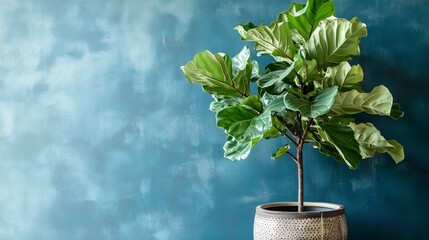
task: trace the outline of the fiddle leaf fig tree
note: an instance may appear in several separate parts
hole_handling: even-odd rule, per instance
[[[273,62],[267,65],[263,75],[256,61],[251,61],[249,48],[245,47],[233,58],[223,53],[214,54],[208,51],[197,53],[192,61],[181,67],[189,82],[201,85],[203,90],[212,95],[213,101],[210,105],[210,110],[216,113],[217,126],[225,130],[227,137],[224,147],[225,157],[235,161],[247,158],[252,148],[263,138],[268,139],[283,136],[288,141],[272,155],[272,159],[278,159],[284,156],[290,157],[298,166],[298,210],[303,212],[303,175],[303,148],[305,143],[310,143],[322,153],[344,163],[351,169],[356,169],[362,159],[373,157],[375,153],[388,153],[397,164],[404,159],[403,146],[394,140],[386,140],[372,123],[358,123],[354,118],[354,114],[363,112],[398,119],[404,115],[398,104],[393,102],[393,97],[384,85],[374,87],[370,92],[365,92],[361,86],[364,76],[362,66],[349,64],[349,60],[360,55],[359,42],[368,35],[366,25],[357,18],[349,20],[335,17],[334,4],[328,0],[308,0],[305,4],[295,3],[286,11],[279,14],[278,18],[269,25],[256,26],[252,23],[235,27],[243,41],[253,42],[258,55],[269,55],[273,57]],[[255,84],[258,93],[251,94],[251,84]]]

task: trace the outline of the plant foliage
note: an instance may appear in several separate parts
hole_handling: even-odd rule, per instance
[[[328,0],[308,0],[306,4],[294,3],[287,11],[283,12],[269,25],[257,26],[251,23],[235,27],[243,41],[253,42],[258,55],[271,55],[274,61],[266,67],[266,73],[262,75],[257,63],[250,58],[250,50],[246,47],[232,59],[225,53],[212,54],[209,50],[197,53],[192,61],[181,68],[189,81],[200,85],[204,91],[212,95],[214,99],[210,106],[210,110],[216,112],[217,126],[225,130],[227,136],[224,148],[226,157],[233,160],[241,160],[246,158],[254,146],[263,138],[287,137],[295,145],[294,138],[311,144],[321,152],[336,159],[353,169],[357,168],[361,160],[373,156],[377,152],[388,153],[397,164],[404,159],[404,149],[396,140],[386,140],[372,123],[358,123],[353,116],[358,113],[376,114],[397,119],[403,116],[399,104],[393,102],[393,97],[384,85],[374,87],[370,92],[365,92],[361,85],[364,78],[363,70],[360,65],[350,65],[349,61],[360,55],[359,42],[368,35],[366,25],[357,18],[349,20],[335,17],[334,4]],[[296,159],[289,151],[291,145],[286,144],[271,156],[275,160],[284,155],[289,155]],[[257,84],[258,94],[250,95],[250,84]]]

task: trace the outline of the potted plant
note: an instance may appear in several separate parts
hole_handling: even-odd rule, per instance
[[[235,27],[243,41],[255,42],[254,48],[259,55],[271,55],[274,61],[267,65],[263,75],[256,61],[250,59],[250,50],[246,47],[232,59],[225,53],[212,54],[209,50],[197,53],[194,58],[181,68],[189,81],[201,85],[203,90],[213,96],[209,109],[216,113],[217,126],[225,130],[227,137],[224,147],[225,157],[235,161],[247,158],[252,148],[262,139],[284,137],[289,141],[272,155],[273,160],[286,155],[297,164],[298,174],[298,202],[273,203],[260,205],[256,209],[254,232],[255,239],[347,239],[347,230],[343,206],[335,204],[304,202],[304,186],[303,151],[305,143],[309,143],[323,154],[330,156],[352,169],[356,169],[362,159],[370,158],[377,152],[388,153],[397,164],[404,159],[403,146],[394,140],[386,140],[372,123],[357,123],[354,115],[362,112],[390,117],[396,120],[404,115],[398,104],[393,102],[393,97],[385,85],[377,86],[369,92],[365,92],[361,86],[364,76],[362,67],[358,65],[350,65],[349,60],[360,55],[359,44],[362,38],[367,36],[367,26],[357,18],[349,20],[335,17],[334,4],[328,0],[307,0],[306,4],[293,3],[287,11],[281,12],[271,24],[257,26],[251,23]],[[251,83],[258,87],[251,89]]]

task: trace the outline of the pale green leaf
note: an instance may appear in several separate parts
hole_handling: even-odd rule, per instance
[[[223,148],[224,150],[224,157],[229,159],[238,161],[247,158],[247,157],[250,153],[252,146],[252,140],[250,139],[240,142],[231,136],[228,136]]]
[[[325,76],[323,80],[323,87],[326,88],[334,86],[338,86],[340,92],[342,92],[353,89],[360,90],[360,85],[363,80],[364,76],[363,70],[360,65],[356,65],[352,67],[348,62],[344,61],[337,65],[332,67],[328,67],[326,71]]]
[[[312,101],[302,98],[295,96],[294,94],[288,93],[284,96],[284,101],[286,108],[287,108],[293,111],[299,111],[303,116],[308,117],[315,118],[320,116],[328,112],[334,102],[335,97],[338,92],[338,87],[332,87],[327,89],[320,91]]]
[[[403,146],[394,140],[387,140],[383,137],[378,129],[376,129],[374,125],[370,123],[362,124],[364,123],[358,124],[350,123],[349,125],[354,132],[354,136],[360,146],[360,150],[363,158],[368,158],[374,156],[375,152],[388,153],[393,159],[397,163],[401,162],[404,158],[404,153]]]
[[[218,54],[215,55],[208,51],[203,51],[195,55],[194,60],[189,62],[181,68],[185,75],[191,83],[200,84],[206,92],[217,95],[233,97],[244,97],[249,95],[250,89],[250,79],[252,71],[251,63],[249,64],[234,77],[232,71],[232,63],[228,55]]]
[[[350,60],[352,57],[359,56],[360,54],[359,44],[362,37],[367,37],[367,32],[366,25],[356,18],[354,18],[350,21],[333,17],[321,21],[317,28],[315,29],[310,38],[305,45],[306,52],[309,57],[316,60],[319,68],[323,68],[341,63],[341,62]]]
[[[292,41],[292,37],[290,33],[289,27],[287,22],[277,23],[270,26],[262,25],[258,27],[248,29],[244,26],[240,25],[235,28],[239,33],[242,37],[243,41],[255,41],[255,49],[259,51],[258,55],[266,55],[264,54],[272,55],[276,60],[281,61],[291,61],[295,53],[296,48]]]
[[[393,98],[391,94],[385,86],[381,85],[376,87],[369,93],[361,93],[356,90],[353,90],[339,93],[335,100],[334,104],[332,105],[331,112],[337,115],[351,115],[356,114],[361,112],[365,112],[369,114],[373,114],[389,116],[391,111],[393,102]]]

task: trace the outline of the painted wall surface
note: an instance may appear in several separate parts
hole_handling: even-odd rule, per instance
[[[269,157],[280,142],[262,142],[253,151],[249,159],[235,163],[223,158],[224,133],[215,126],[214,114],[207,109],[211,99],[198,86],[189,84],[179,69],[199,51],[225,52],[234,55],[244,46],[234,28],[237,24],[251,21],[257,24],[271,22],[280,10],[287,10],[291,0],[219,0],[101,0],[81,1],[49,0],[0,0],[0,240],[71,240],[122,239],[187,240],[252,239],[252,226],[255,206],[266,201],[296,201],[296,169],[292,161],[285,159],[274,162]],[[336,0],[337,16],[348,18],[357,16],[368,25],[369,36],[362,41],[360,62],[366,74],[366,91],[379,84],[387,85],[407,114],[402,120],[362,116],[362,120],[370,120],[390,139],[396,139],[405,145],[406,160],[398,166],[385,154],[363,161],[358,170],[352,171],[308,146],[305,152],[306,164],[306,196],[308,201],[325,201],[345,204],[348,216],[350,239],[427,239],[429,209],[426,202],[429,197],[429,159],[428,154],[429,90],[429,0]],[[261,58],[261,65],[267,62],[268,58]]]

